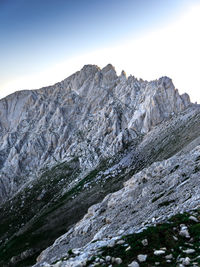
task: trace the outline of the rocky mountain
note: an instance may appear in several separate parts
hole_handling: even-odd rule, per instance
[[[116,154],[125,144],[134,139],[140,134],[145,134],[162,121],[185,109],[191,103],[187,94],[180,96],[174,87],[171,80],[165,77],[149,83],[135,78],[131,76],[126,78],[124,71],[119,78],[111,64],[100,70],[97,66],[87,65],[80,71],[63,81],[52,86],[33,91],[23,91],[15,93],[5,98],[0,101],[0,125],[1,129],[0,158],[1,175],[0,180],[0,202],[10,197],[27,181],[27,176],[33,177],[36,171],[45,166],[52,165],[58,162],[69,161],[75,157],[79,158],[80,167],[86,169],[93,167],[99,163],[100,158],[110,157]]]
[[[131,76],[127,77],[124,71],[118,77],[113,66],[109,64],[102,69],[93,65],[86,65],[81,70],[59,83],[38,90],[20,91],[0,100],[0,169],[0,262],[2,266],[31,266],[43,249],[52,244],[54,240],[63,234],[65,234],[39,256],[39,267],[45,262],[52,264],[72,249],[84,246],[91,246],[96,239],[108,241],[108,235],[111,240],[119,235],[118,230],[126,234],[142,229],[141,225],[155,217],[160,217],[158,221],[166,219],[166,215],[171,215],[187,209],[185,203],[192,203],[190,208],[195,209],[198,201],[198,187],[194,184],[198,176],[198,146],[200,142],[199,132],[200,107],[191,103],[187,94],[180,95],[169,78],[163,77],[158,80],[149,82]],[[181,193],[183,189],[190,194],[195,190],[196,201]],[[155,197],[169,204],[158,207],[158,200],[152,201]],[[89,213],[78,223],[90,206]],[[192,163],[188,166],[183,163],[187,161]],[[72,261],[68,259],[66,266]],[[134,212],[129,209],[134,206]]]

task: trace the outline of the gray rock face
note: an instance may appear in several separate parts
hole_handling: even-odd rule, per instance
[[[77,156],[82,170],[91,168],[100,162],[101,158],[112,156],[123,148],[129,142],[141,134],[147,134],[154,126],[186,109],[191,104],[188,95],[180,95],[169,78],[164,77],[152,82],[138,80],[132,76],[126,77],[124,72],[118,77],[113,66],[109,64],[105,68],[101,69],[93,65],[86,65],[78,72],[57,84],[37,90],[17,92],[5,98],[0,100],[0,203],[11,197],[27,182],[35,177],[43,166],[51,166],[58,162],[69,161]]]
[[[180,155],[176,155],[167,160],[153,163],[151,166],[134,175],[131,179],[124,183],[124,188],[114,193],[107,195],[102,202],[90,207],[86,215],[73,227],[65,234],[56,240],[53,245],[45,250],[38,258],[39,263],[35,266],[42,266],[41,264],[46,261],[51,263],[64,256],[68,250],[72,248],[85,246],[82,250],[80,257],[86,256],[91,252],[93,244],[99,244],[104,242],[102,246],[112,241],[115,237],[119,239],[122,234],[124,235],[136,232],[140,232],[145,229],[148,225],[164,221],[173,215],[197,208],[200,203],[200,190],[199,186],[200,172],[200,146],[198,146],[189,153]],[[186,225],[181,225],[180,234],[187,238],[189,234]],[[155,256],[166,252],[163,248],[155,252]],[[191,250],[187,253],[192,253]]]
[[[130,267],[139,267],[139,266],[138,262],[134,261],[132,263],[127,266]]]
[[[147,258],[147,255],[139,254],[137,258],[139,262],[145,262]]]

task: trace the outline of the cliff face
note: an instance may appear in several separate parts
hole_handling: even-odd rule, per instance
[[[0,266],[24,266],[34,264],[41,251],[46,249],[39,258],[39,266],[45,265],[45,261],[52,263],[61,258],[69,249],[85,246],[90,250],[91,242],[99,238],[100,243],[109,236],[112,240],[121,228],[126,233],[140,229],[143,222],[151,221],[153,216],[165,218],[173,211],[185,211],[188,194],[194,194],[194,198],[189,198],[187,204],[193,208],[197,205],[198,188],[195,183],[198,179],[198,157],[199,149],[189,152],[200,144],[200,107],[191,103],[187,94],[180,95],[169,78],[163,77],[158,80],[149,82],[137,79],[132,76],[126,77],[124,70],[118,77],[113,66],[109,64],[103,69],[93,65],[86,65],[78,72],[57,84],[37,90],[16,92],[0,101],[0,204]],[[171,205],[157,207],[156,198]],[[52,247],[45,249],[63,234]],[[185,176],[192,179],[185,182]],[[85,218],[78,222],[85,214]],[[181,195],[184,189],[185,195]]]
[[[89,65],[84,66],[82,70],[74,74],[60,83],[38,90],[17,92],[5,98],[0,101],[0,166],[1,170],[0,179],[0,202],[12,197],[17,190],[37,174],[39,170],[45,166],[51,166],[59,162],[68,161],[78,156],[81,169],[89,169],[98,164],[101,158],[111,157],[121,150],[127,144],[140,135],[148,133],[154,126],[186,109],[191,104],[187,94],[180,96],[169,78],[164,77],[152,82],[138,80],[132,76],[127,78],[124,72],[117,77],[114,67],[110,64],[101,70],[97,66]]]

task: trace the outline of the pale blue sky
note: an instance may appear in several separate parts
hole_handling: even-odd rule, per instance
[[[77,64],[73,65],[73,60],[96,51],[101,50],[102,57],[104,57],[102,50],[122,45],[130,40],[136,40],[145,36],[151,32],[166,27],[187,11],[192,5],[200,3],[199,1],[189,0],[168,0],[166,1],[154,0],[68,0],[0,0],[0,95],[5,95],[13,90],[26,89],[31,89],[39,86],[48,85],[49,82],[60,81],[56,79],[68,77],[71,65],[71,73],[74,71]],[[47,70],[51,69],[65,61],[66,75],[64,70],[60,71],[60,75],[55,74],[54,80],[45,78],[52,75]],[[85,61],[83,64],[91,63],[98,65],[94,55],[92,63],[91,58],[83,57]],[[133,61],[132,63],[132,70],[137,69]],[[35,77],[38,83],[34,83],[31,77]],[[122,63],[122,68],[126,69],[126,64]],[[67,67],[66,62],[70,62]],[[46,74],[42,78],[42,73]]]

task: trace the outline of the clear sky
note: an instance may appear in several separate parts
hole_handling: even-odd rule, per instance
[[[199,83],[200,61],[200,0],[96,0],[0,0],[0,98],[14,91],[24,89],[34,89],[49,85],[64,79],[74,72],[80,69],[86,64],[95,64],[102,67],[109,63],[114,65],[118,73],[123,69],[129,74],[148,80],[156,79],[162,76],[168,76],[172,78],[175,85],[181,93],[188,92],[193,100],[200,103],[200,87]]]

